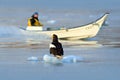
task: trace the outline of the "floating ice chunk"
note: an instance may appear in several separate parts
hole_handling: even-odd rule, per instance
[[[68,55],[70,56],[63,57],[62,62],[67,63],[75,63],[79,61],[82,61],[84,59],[82,57],[78,57],[73,55]]]
[[[55,57],[49,55],[45,55],[44,54],[43,59],[45,62],[56,63],[77,63],[75,62],[83,61],[83,58],[81,57],[76,56],[72,55],[69,55],[62,58],[64,59],[58,59]]]
[[[94,18],[96,16],[92,15],[89,15],[89,18]]]
[[[50,20],[46,22],[49,24],[55,24],[56,22],[56,20]]]
[[[44,61],[47,62],[57,63],[61,63],[61,60],[60,60],[55,57],[47,55],[44,55],[43,58]]]
[[[44,55],[43,58],[44,61],[50,61],[51,59],[52,58],[48,55]]]
[[[33,57],[28,57],[28,59],[26,60],[31,61],[38,61],[39,60],[38,57],[32,56]]]

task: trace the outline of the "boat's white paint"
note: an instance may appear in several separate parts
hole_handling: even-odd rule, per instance
[[[43,27],[41,26],[29,26],[25,29],[28,31],[42,31],[43,29]]]

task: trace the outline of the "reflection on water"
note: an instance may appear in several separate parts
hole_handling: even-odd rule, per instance
[[[90,41],[80,40],[77,40],[73,41],[62,41],[62,43],[66,45],[63,46],[72,47],[102,47],[102,44],[99,44],[98,41]]]
[[[44,63],[44,67],[48,67],[52,66],[57,67],[63,67],[64,65],[64,63]]]
[[[0,48],[29,48],[38,49],[39,48],[40,49],[49,48],[50,40],[45,40],[47,41],[42,41],[36,42],[38,41],[33,41],[19,42],[1,42],[0,44]],[[97,43],[97,41],[61,41],[61,43],[62,43],[64,47],[102,47],[102,44]]]

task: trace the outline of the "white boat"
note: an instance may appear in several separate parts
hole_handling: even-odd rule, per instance
[[[38,33],[38,31],[35,33],[44,34],[45,34],[51,37],[53,34],[59,35],[57,36],[61,39],[79,39],[88,38],[95,37],[99,31],[106,19],[109,13],[107,13],[102,16],[102,17],[91,23],[81,26],[74,27],[69,29],[65,29],[50,31],[39,31]]]

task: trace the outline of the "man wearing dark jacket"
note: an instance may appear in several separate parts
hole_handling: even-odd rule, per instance
[[[64,53],[62,45],[58,40],[58,39],[57,35],[53,34],[52,44],[51,42],[50,47],[50,54],[52,54],[56,57],[59,58],[63,58],[61,57],[65,54]]]

